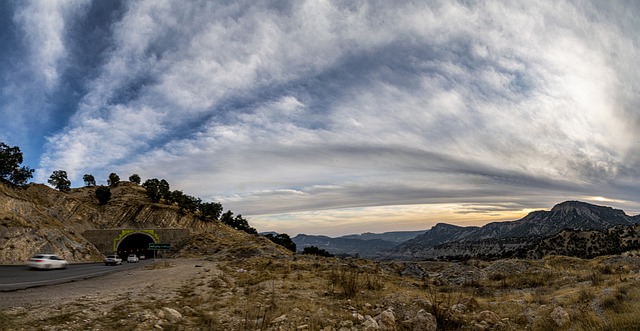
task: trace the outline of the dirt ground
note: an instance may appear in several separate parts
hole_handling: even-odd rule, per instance
[[[39,287],[16,291],[0,293],[0,312],[4,312],[4,318],[18,319],[20,323],[13,326],[32,325],[32,321],[43,320],[45,316],[59,315],[62,313],[86,315],[87,320],[101,315],[106,316],[114,307],[133,301],[140,301],[171,300],[181,286],[195,280],[201,273],[215,271],[214,262],[193,258],[191,259],[170,259],[157,261],[152,264],[131,270],[124,271],[79,281],[49,286]],[[3,323],[0,323],[0,330],[4,330]]]
[[[73,282],[49,286],[31,288],[17,291],[0,293],[0,308],[9,309],[21,306],[25,307],[54,306],[77,302],[91,298],[96,298],[104,302],[108,302],[123,296],[133,299],[137,299],[149,296],[163,296],[174,291],[185,282],[196,277],[205,267],[209,269],[213,268],[213,263],[200,259],[167,259],[166,261],[154,262],[153,264],[130,270]]]

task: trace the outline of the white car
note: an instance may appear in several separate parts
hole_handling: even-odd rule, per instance
[[[28,267],[34,269],[63,269],[67,268],[69,263],[65,260],[58,256],[54,254],[37,254],[28,259],[27,264]]]
[[[108,255],[105,259],[105,265],[121,265],[122,263],[122,259],[117,255]]]
[[[139,262],[139,258],[134,254],[130,254],[128,257],[127,262],[130,263],[134,263]]]

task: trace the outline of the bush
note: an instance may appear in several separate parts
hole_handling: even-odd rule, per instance
[[[109,187],[101,186],[96,189],[95,194],[95,195],[98,200],[100,205],[106,205],[110,199],[111,197],[111,192]]]
[[[273,234],[269,234],[263,235],[267,238],[273,242],[279,245],[284,247],[289,250],[295,253],[296,251],[296,245],[291,239],[289,235],[285,233],[281,233],[283,234],[278,234],[274,236]]]
[[[314,246],[308,246],[303,249],[302,254],[307,255],[314,255],[328,257],[333,257],[334,255],[323,249],[319,249],[318,247]]]

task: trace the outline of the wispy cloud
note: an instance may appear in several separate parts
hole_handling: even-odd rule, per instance
[[[1,75],[24,78],[4,88],[2,115],[11,114],[8,105],[33,105],[28,109],[48,109],[58,125],[39,133],[47,137],[36,180],[44,183],[53,169],[65,169],[77,183],[85,172],[104,179],[112,171],[124,177],[137,172],[144,178],[166,178],[174,188],[206,199],[221,201],[224,206],[275,227],[264,215],[283,222],[300,215],[336,215],[341,207],[371,223],[377,211],[393,206],[458,204],[459,211],[448,215],[484,216],[551,205],[564,197],[601,196],[640,211],[636,204],[640,140],[638,133],[638,15],[638,7],[575,1],[523,3],[438,1],[389,3],[314,1],[237,1],[232,3],[161,1],[114,3],[113,9],[104,4],[80,2],[51,3],[34,1],[16,6],[14,22],[20,29],[25,53],[20,68]],[[38,77],[43,91],[31,99],[18,91]],[[391,228],[404,215],[400,211],[390,224]],[[59,89],[65,91],[65,100],[54,96]],[[25,123],[31,115],[17,116]]]

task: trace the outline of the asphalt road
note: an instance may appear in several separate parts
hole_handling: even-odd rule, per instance
[[[92,263],[70,264],[67,269],[37,270],[32,270],[23,265],[4,265],[0,266],[0,292],[10,291],[23,289],[31,287],[42,286],[57,284],[80,280],[104,275],[110,273],[128,270],[143,266],[151,263],[154,259],[146,259],[136,263],[128,263],[124,261],[122,265],[112,266],[107,266],[103,263]]]

